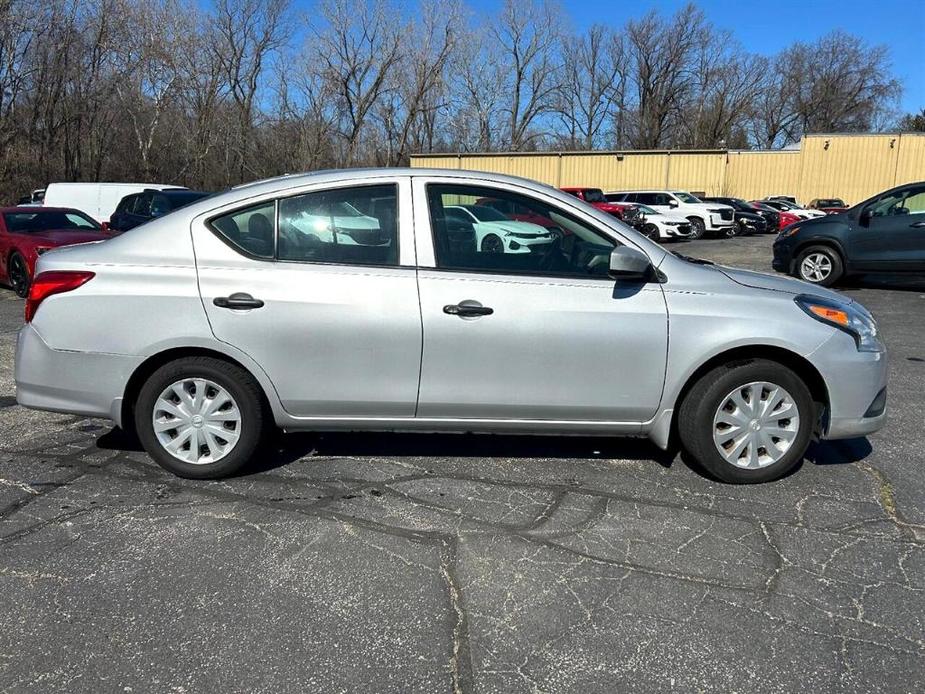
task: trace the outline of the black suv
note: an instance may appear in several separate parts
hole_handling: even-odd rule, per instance
[[[749,203],[743,199],[731,197],[701,197],[700,199],[706,202],[712,202],[724,204],[730,206],[734,209],[734,218],[739,228],[739,234],[763,233],[768,232],[776,232],[778,228],[779,218],[777,214],[756,209]]]
[[[158,217],[205,197],[209,194],[182,188],[158,189],[151,189],[124,197],[110,217],[109,229],[120,232],[126,231],[154,218]]]
[[[925,273],[925,182],[917,182],[894,188],[858,204],[842,213],[798,222],[783,229],[774,243],[773,266],[775,270],[796,276],[806,281],[830,287],[847,275],[886,272],[904,272]]]

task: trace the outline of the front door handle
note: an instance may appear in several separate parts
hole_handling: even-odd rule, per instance
[[[244,293],[234,293],[227,297],[217,297],[213,299],[213,304],[218,307],[236,310],[243,310],[260,308],[264,306],[264,301],[253,298],[250,294]]]
[[[911,224],[910,226],[914,228],[920,228],[925,227],[925,221],[922,221]]]
[[[467,300],[455,305],[447,305],[443,307],[443,312],[449,315],[453,315],[462,317],[481,316],[493,314],[493,309],[489,307],[484,306],[477,302],[469,300]]]

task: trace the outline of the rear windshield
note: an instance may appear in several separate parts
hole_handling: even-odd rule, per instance
[[[12,233],[26,233],[56,230],[92,231],[101,229],[99,224],[82,213],[75,211],[25,211],[21,212],[4,212],[4,220],[7,230]]]
[[[592,203],[603,203],[608,202],[603,193],[600,189],[584,189],[583,192],[585,201]]]
[[[172,192],[167,196],[171,206],[171,209],[177,209],[192,203],[210,195],[209,193],[193,191],[187,192]]]

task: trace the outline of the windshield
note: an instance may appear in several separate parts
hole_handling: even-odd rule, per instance
[[[323,201],[309,209],[302,210],[302,214],[305,215],[331,217],[365,217],[361,212],[347,202],[329,202]]]
[[[98,223],[80,212],[56,210],[54,211],[45,211],[11,212],[4,213],[4,220],[8,231],[12,233],[31,233],[52,230],[97,231],[101,229]]]
[[[647,215],[658,215],[658,212],[652,208],[645,205],[640,204],[636,203],[636,208],[643,213]]]
[[[209,196],[209,193],[191,191],[187,192],[171,193],[168,198],[172,209],[177,209]]]
[[[839,199],[823,199],[818,202],[818,207],[846,207],[845,203]]]
[[[583,193],[585,201],[591,203],[606,203],[608,201],[600,189],[584,189]]]
[[[673,194],[684,203],[693,204],[701,203],[702,201],[697,198],[689,193],[681,191],[678,191]]]
[[[490,207],[479,205],[468,205],[464,207],[467,210],[481,222],[510,221],[508,217],[496,210]]]

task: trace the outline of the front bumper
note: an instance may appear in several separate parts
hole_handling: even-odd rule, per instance
[[[883,427],[887,418],[886,393],[888,374],[888,364],[887,353],[858,352],[854,341],[848,334],[838,331],[810,355],[810,360],[819,369],[828,390],[829,406],[822,438],[827,439],[839,439],[859,437],[875,432]]]
[[[792,271],[792,262],[793,258],[792,249],[792,245],[786,241],[776,241],[773,245],[772,267],[775,271],[790,274]]]
[[[56,350],[49,347],[31,324],[27,324],[20,330],[17,341],[15,365],[16,396],[18,404],[29,408],[111,419],[121,426],[121,401],[129,378],[141,362],[143,358],[120,355]]]
[[[724,231],[728,229],[733,228],[737,225],[734,220],[722,220],[719,216],[711,215],[707,222],[706,231]]]

